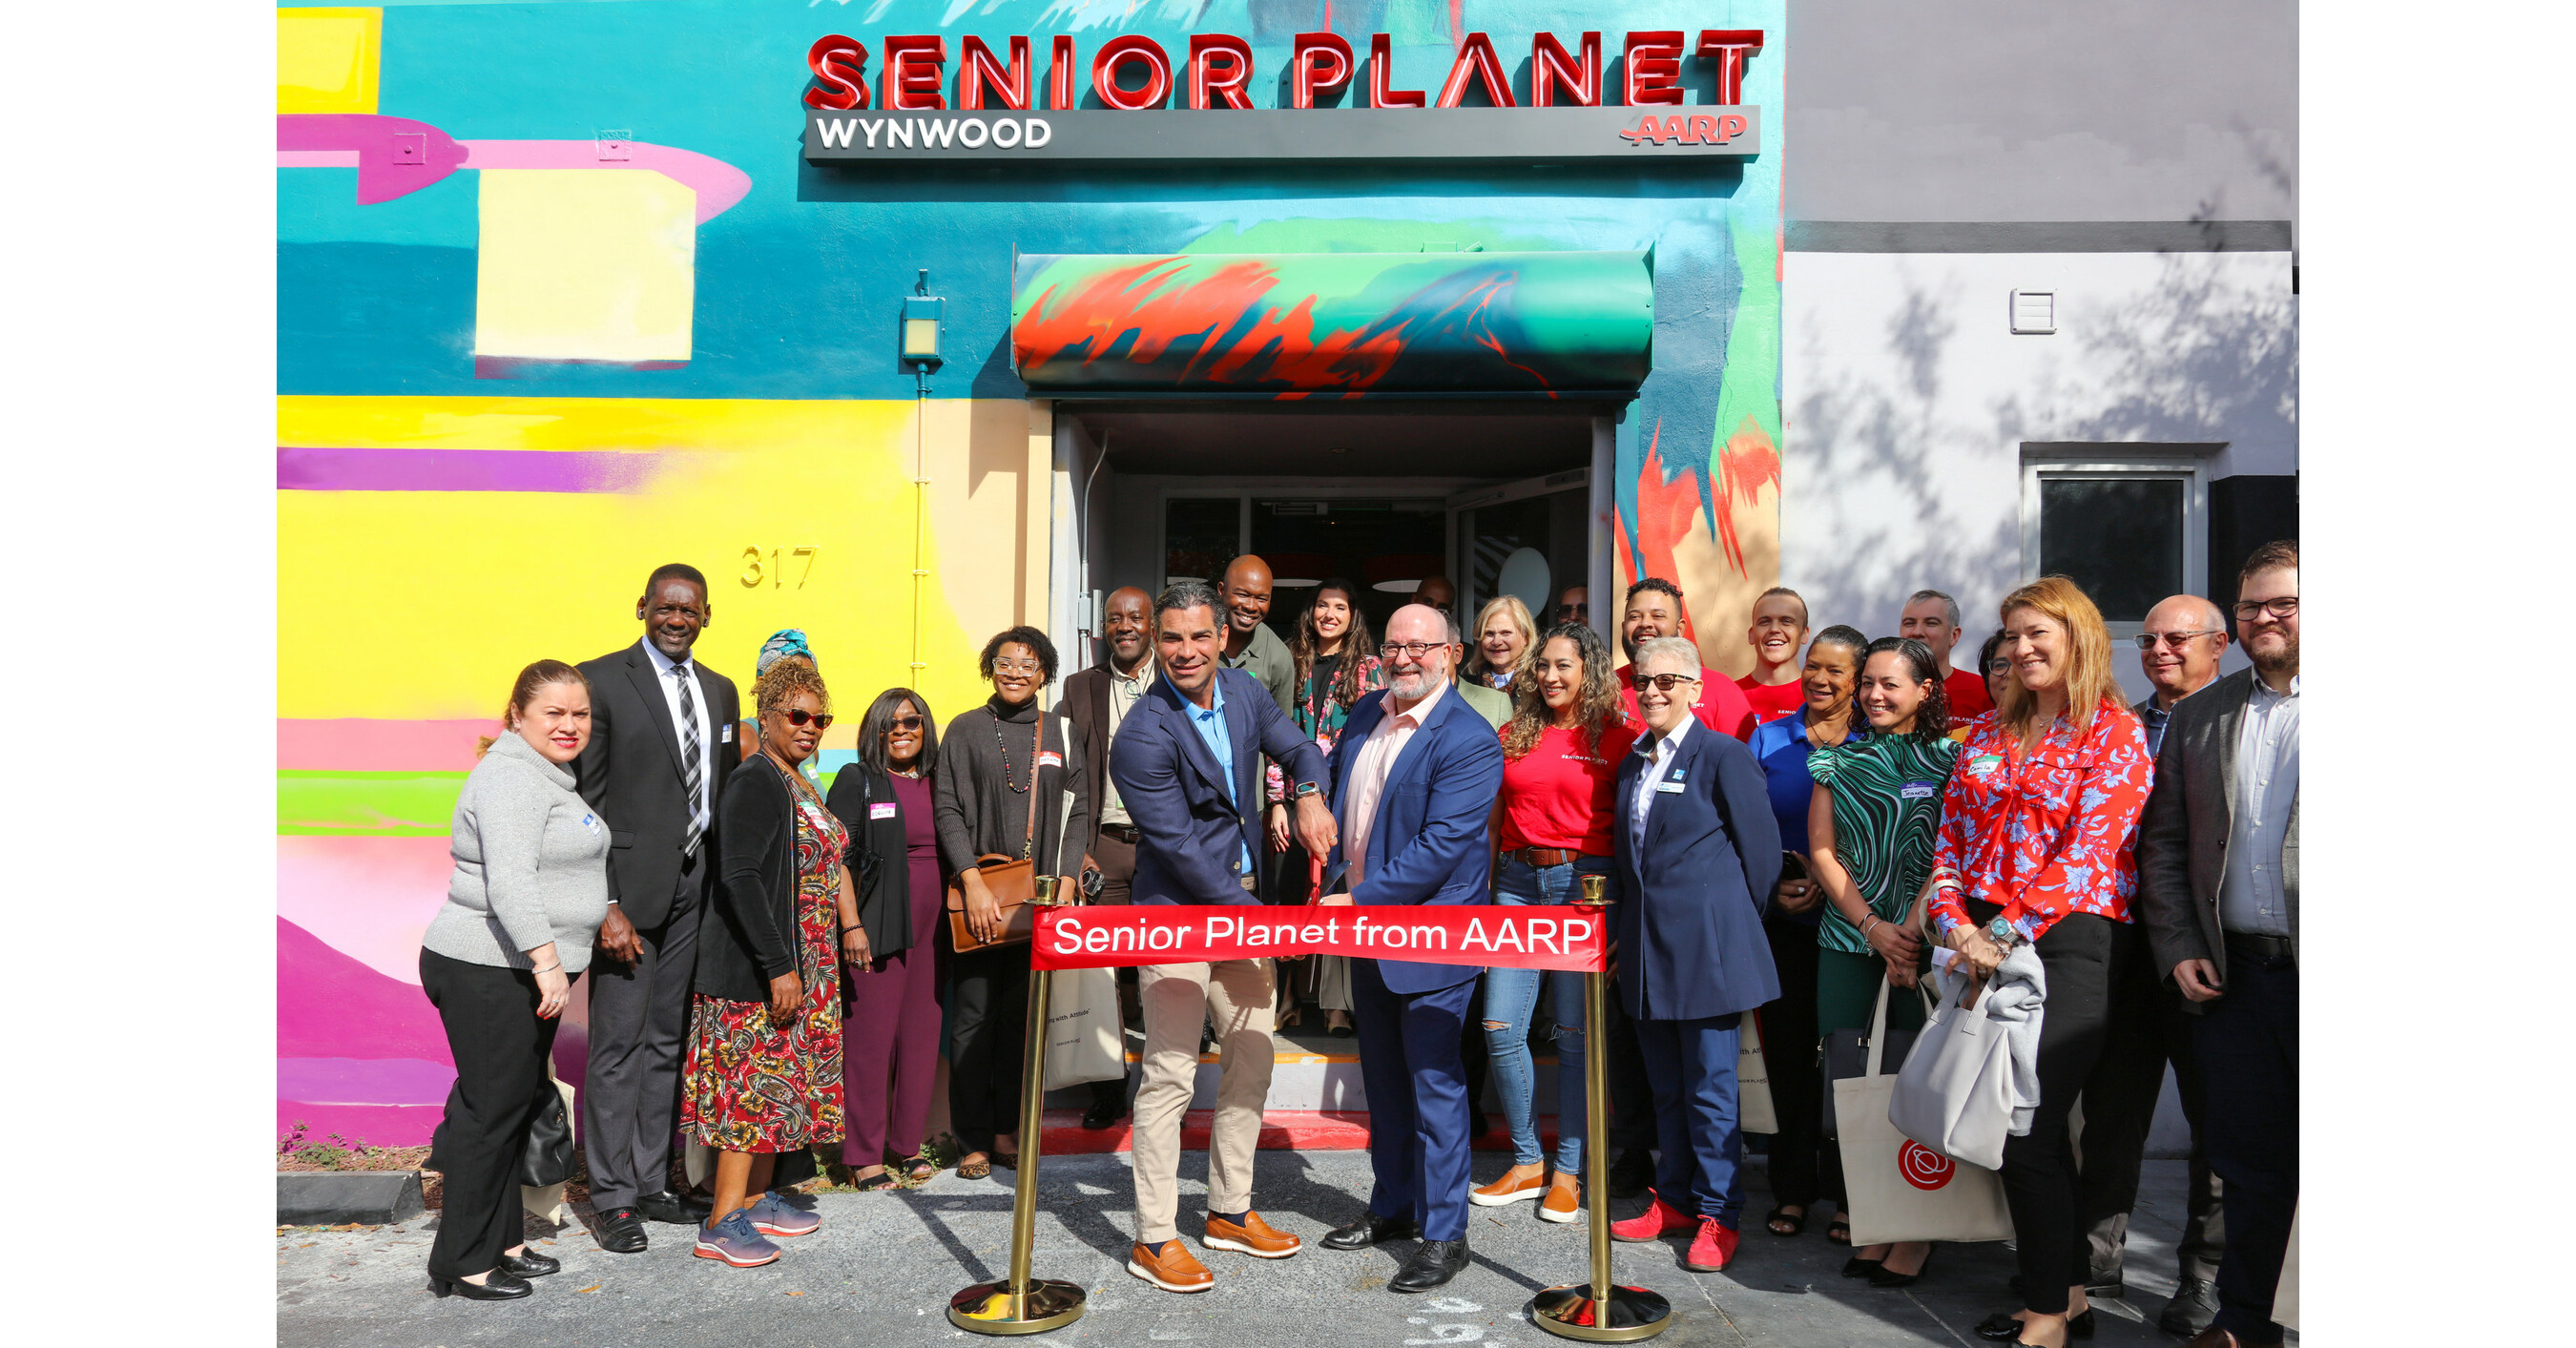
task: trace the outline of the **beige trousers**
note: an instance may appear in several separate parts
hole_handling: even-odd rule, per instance
[[[1208,1211],[1234,1213],[1248,1210],[1254,1158],[1275,1056],[1272,1028],[1275,965],[1267,959],[1140,966],[1138,974],[1146,1041],[1142,1057],[1142,1080],[1133,1104],[1132,1137],[1138,1242],[1151,1245],[1176,1238],[1177,1186],[1183,1119],[1192,1099],[1203,1018],[1214,1020],[1221,1057],[1220,1079],[1209,1147]]]

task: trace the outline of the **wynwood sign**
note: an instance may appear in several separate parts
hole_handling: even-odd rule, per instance
[[[1437,94],[1396,87],[1391,36],[1375,34],[1365,59],[1366,105],[1317,108],[1317,97],[1341,92],[1364,76],[1352,43],[1330,32],[1298,34],[1289,59],[1287,108],[1256,109],[1249,96],[1255,59],[1249,42],[1228,34],[1192,34],[1183,64],[1150,36],[1122,34],[1093,49],[1086,76],[1072,35],[1053,35],[1043,88],[1036,83],[1030,38],[1012,35],[999,53],[975,35],[961,38],[952,72],[948,39],[938,35],[884,36],[875,89],[870,88],[868,45],[835,33],[810,46],[804,158],[835,166],[932,161],[1120,162],[1513,160],[1527,162],[1656,157],[1743,159],[1760,153],[1760,108],[1740,102],[1747,62],[1762,50],[1761,30],[1673,30],[1625,33],[1618,104],[1606,102],[1601,33],[1583,32],[1571,51],[1549,32],[1531,37],[1529,101],[1517,102],[1497,49],[1483,31],[1466,35]],[[1708,103],[1686,106],[1685,62],[1699,62],[1713,79]],[[1099,108],[1080,108],[1084,79]],[[1492,106],[1465,106],[1472,87]]]

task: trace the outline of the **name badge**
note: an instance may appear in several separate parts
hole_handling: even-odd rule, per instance
[[[893,802],[870,803],[869,818],[873,820],[890,819],[896,817],[898,806]]]
[[[1062,758],[1056,751],[1043,751],[1038,756],[1037,762],[1039,767],[1062,767]]]
[[[599,825],[595,814],[585,814],[580,822],[583,827],[595,833],[599,831]]]
[[[1904,800],[1920,800],[1933,798],[1936,793],[1934,784],[1926,782],[1910,782],[1902,785],[1900,789],[1900,798]]]
[[[727,744],[733,744],[735,739],[736,725],[732,722],[725,722],[720,732],[720,743]]]
[[[1658,792],[1667,793],[1683,793],[1686,788],[1684,782],[1677,780],[1669,780],[1656,783],[1655,788]]]
[[[1971,760],[1967,767],[1968,774],[1976,778],[1990,775],[2002,763],[2000,755],[1978,755]]]

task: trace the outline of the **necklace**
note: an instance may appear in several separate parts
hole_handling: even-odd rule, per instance
[[[1013,782],[1009,751],[1001,732],[1002,721],[1000,715],[993,715],[992,720],[997,746],[1001,756],[1004,782],[1007,789],[1016,794],[1027,794],[1034,785],[1035,771],[1033,764],[1030,783],[1025,785]]]
[[[912,767],[889,767],[889,774],[910,779],[918,779],[923,775],[917,759]]]

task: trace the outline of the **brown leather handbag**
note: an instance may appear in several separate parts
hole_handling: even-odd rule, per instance
[[[968,921],[962,884],[953,884],[947,889],[944,904],[954,952],[967,953],[1033,940],[1036,863],[1032,855],[1038,803],[1039,763],[1046,715],[1042,712],[1037,718],[1029,764],[1029,817],[1021,856],[1017,859],[998,853],[979,856],[977,866],[1002,918],[1002,932],[992,941],[979,940]]]

